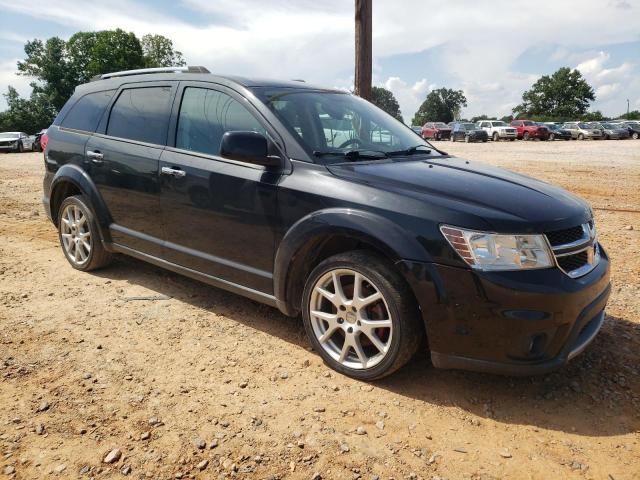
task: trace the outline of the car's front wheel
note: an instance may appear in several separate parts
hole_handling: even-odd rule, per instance
[[[500,138],[498,132],[494,132],[493,136],[493,140],[494,142],[498,142]]]
[[[97,222],[86,198],[80,194],[66,198],[61,204],[58,215],[58,227],[60,243],[66,258],[74,268],[83,271],[90,271],[107,265],[113,257],[104,247],[100,238]]]
[[[320,263],[312,272],[306,283],[303,298],[303,317],[305,329],[314,348],[331,368],[351,377],[363,380],[372,380],[389,375],[407,363],[416,352],[422,340],[424,331],[415,300],[403,278],[387,260],[367,251],[354,251],[333,256]]]

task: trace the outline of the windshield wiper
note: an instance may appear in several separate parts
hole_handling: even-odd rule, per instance
[[[341,156],[347,159],[352,161],[360,159],[378,159],[387,158],[387,153],[382,151],[372,150],[350,150],[345,152],[333,151],[313,151],[314,156],[321,157],[330,155]]]
[[[430,154],[431,150],[427,145],[421,144],[419,145],[413,146],[403,150],[393,151],[387,152],[385,153],[389,156],[412,155],[417,153],[426,154]],[[421,151],[417,150],[420,148],[425,148],[428,150]]]

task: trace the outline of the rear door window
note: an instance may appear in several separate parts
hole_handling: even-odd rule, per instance
[[[110,90],[98,92],[90,93],[80,98],[71,108],[60,124],[61,127],[91,132],[95,132],[98,124],[106,107],[114,94],[115,90]]]
[[[166,135],[170,113],[171,93],[172,89],[168,86],[129,88],[122,91],[112,108],[107,128],[107,135],[121,138],[134,140],[153,144],[164,145],[166,140]]]

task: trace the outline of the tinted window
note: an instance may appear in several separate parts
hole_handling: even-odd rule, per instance
[[[80,98],[71,108],[61,123],[62,127],[70,128],[80,130],[91,132],[95,131],[102,115],[115,90],[90,93]]]
[[[170,95],[171,87],[144,87],[123,90],[112,108],[107,130],[107,135],[155,144],[164,144],[169,116]]]
[[[256,118],[239,102],[227,94],[215,90],[191,87],[184,90],[178,121],[176,136],[176,148],[189,150],[214,155],[218,155],[223,134],[229,131],[252,131],[262,133],[266,133]]]

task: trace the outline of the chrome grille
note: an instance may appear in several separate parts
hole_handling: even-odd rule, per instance
[[[562,230],[548,232],[545,234],[554,254],[558,267],[565,273],[572,278],[577,278],[586,274],[595,268],[599,261],[600,255],[595,228],[592,221],[582,225]]]

